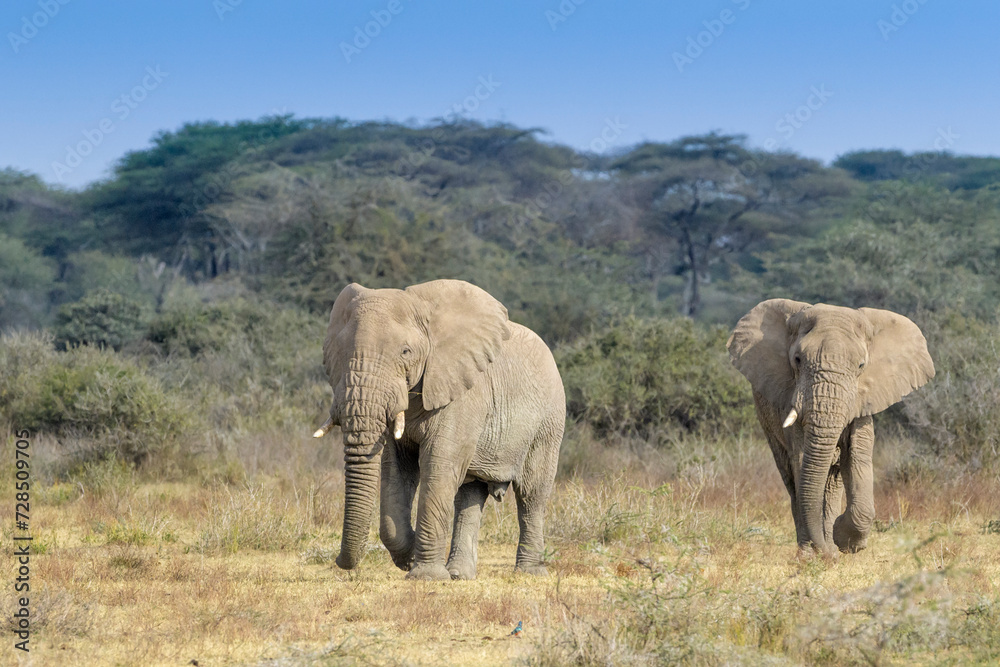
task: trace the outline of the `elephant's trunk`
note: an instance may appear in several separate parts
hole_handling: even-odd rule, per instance
[[[364,554],[379,487],[381,456],[383,448],[392,443],[389,427],[390,418],[406,408],[406,384],[381,370],[380,365],[370,360],[354,359],[346,384],[343,416],[341,421],[344,438],[345,464],[345,504],[341,551],[336,562],[342,569],[353,569]],[[401,427],[402,420],[396,420],[395,427]]]
[[[818,380],[807,393],[803,424],[806,441],[797,493],[799,509],[808,537],[816,551],[828,554],[834,548],[826,543],[824,528],[824,508],[826,484],[840,438],[848,423],[847,401],[849,392],[838,382],[827,380]]]
[[[388,443],[387,431],[384,427],[381,433],[375,433],[375,447],[361,445],[353,446],[347,444],[349,439],[370,439],[371,432],[345,434],[345,503],[341,550],[336,562],[341,569],[353,569],[360,561],[366,550],[368,534],[374,512],[379,485],[381,452],[383,447]]]

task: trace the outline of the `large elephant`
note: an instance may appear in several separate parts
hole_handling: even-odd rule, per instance
[[[371,290],[354,283],[343,289],[333,306],[324,347],[324,363],[334,395],[329,419],[314,435],[322,438],[334,424],[342,427],[345,453],[346,496],[341,550],[336,562],[343,569],[353,569],[362,557],[381,477],[381,538],[395,562],[412,579],[473,579],[476,574],[477,546],[482,509],[489,494],[499,500],[511,484],[516,498],[520,532],[515,569],[543,575],[543,518],[555,475],[565,421],[565,401],[562,383],[550,350],[534,332],[508,320],[505,307],[482,289],[458,280],[438,280],[405,288]],[[411,523],[412,506],[418,481],[420,488],[415,530]]]
[[[874,439],[873,416],[934,377],[934,366],[920,329],[906,317],[884,310],[865,308],[856,309],[820,304],[815,305],[783,299],[770,299],[757,305],[739,321],[727,344],[731,360],[752,384],[757,415],[771,448],[777,467],[790,496],[798,547],[835,557],[834,544],[842,551],[855,552],[865,547],[874,517],[872,458]],[[845,512],[840,514],[844,489],[848,498]]]

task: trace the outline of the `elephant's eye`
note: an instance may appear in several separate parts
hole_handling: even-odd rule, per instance
[[[859,365],[859,370],[864,368],[866,364],[863,360]]]
[[[401,356],[405,358],[409,357],[412,353],[412,349],[408,346],[404,346],[401,352]]]
[[[794,361],[797,367],[801,365],[801,358],[799,354],[795,354]]]

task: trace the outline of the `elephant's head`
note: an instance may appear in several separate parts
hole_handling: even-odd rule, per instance
[[[438,280],[403,289],[368,289],[356,284],[347,285],[334,302],[324,345],[324,363],[334,395],[329,420],[313,436],[322,438],[334,424],[342,427],[345,456],[346,496],[342,542],[337,564],[344,569],[354,568],[363,555],[379,483],[381,451],[391,437],[402,437],[410,391],[420,392],[423,410],[435,410],[446,406],[472,386],[498,352],[502,341],[510,337],[505,307],[480,288],[458,280]]]
[[[856,309],[820,304],[814,305],[782,299],[771,299],[760,303],[739,321],[727,345],[733,364],[748,378],[755,392],[773,408],[786,429],[798,422],[805,438],[800,477],[795,488],[800,511],[814,548],[823,553],[833,548],[825,543],[822,516],[826,480],[842,432],[855,418],[880,412],[932,378],[935,370],[920,329],[906,317],[884,310],[865,308]]]

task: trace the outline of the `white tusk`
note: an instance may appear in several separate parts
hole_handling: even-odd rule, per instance
[[[786,428],[790,426],[795,422],[798,417],[798,413],[796,409],[792,408],[785,419],[783,423],[783,428]]]
[[[322,438],[332,429],[333,425],[333,420],[331,416],[319,429],[314,432],[313,438]]]
[[[394,436],[395,440],[399,440],[402,437],[405,425],[405,415],[403,410],[396,415],[394,425]]]

